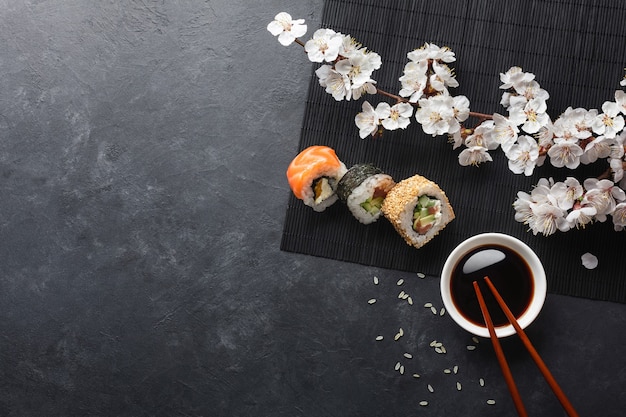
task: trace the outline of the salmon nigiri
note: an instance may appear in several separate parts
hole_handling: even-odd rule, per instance
[[[326,146],[314,145],[305,149],[296,156],[290,164],[286,173],[290,187],[295,196],[316,211],[322,211],[337,201],[336,189],[338,182],[347,171],[346,166],[341,162],[332,148]]]

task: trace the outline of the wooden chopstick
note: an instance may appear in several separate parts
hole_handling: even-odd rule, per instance
[[[527,417],[528,415],[514,380],[493,325],[493,323],[482,294],[477,281],[474,281],[473,284],[485,322],[489,331],[490,337],[500,366],[510,393],[513,399],[515,407],[519,416],[522,417]]]
[[[563,407],[570,417],[578,417],[578,413],[577,413],[549,370],[530,341],[501,296],[487,275],[485,281],[495,297],[498,303],[512,325],[544,377]]]

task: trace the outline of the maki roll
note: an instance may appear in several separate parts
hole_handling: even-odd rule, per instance
[[[339,182],[337,186],[337,194],[340,200],[346,204],[350,211],[357,220],[364,224],[369,224],[376,221],[380,217],[382,204],[387,194],[393,187],[395,183],[392,177],[373,165],[369,164],[357,164],[350,168]]]
[[[323,211],[337,201],[336,189],[339,181],[347,171],[345,164],[341,162],[332,148],[325,146],[314,145],[305,149],[296,156],[289,165],[286,174],[291,190],[297,198],[303,201],[305,205],[312,207],[317,212]]]
[[[422,247],[434,237],[451,221],[456,217],[446,195],[437,184],[419,175],[415,175],[400,182],[388,192],[382,207],[382,212],[408,244],[418,248]]]

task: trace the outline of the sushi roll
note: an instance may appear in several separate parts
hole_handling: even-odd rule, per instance
[[[345,164],[341,162],[332,148],[325,146],[315,145],[305,149],[296,156],[290,164],[286,173],[290,187],[295,196],[316,211],[321,212],[336,202],[338,198],[336,192],[337,184],[347,170]]]
[[[395,183],[392,177],[386,174],[380,169],[370,164],[357,164],[349,169],[339,182],[337,188],[337,194],[340,200],[345,203],[350,211],[357,220],[364,224],[369,224],[375,222],[381,215],[381,208],[384,200],[387,194],[393,187]]]
[[[415,175],[400,182],[388,192],[382,207],[382,212],[408,244],[418,248],[422,247],[434,237],[451,221],[456,217],[446,195],[437,184],[419,175]]]

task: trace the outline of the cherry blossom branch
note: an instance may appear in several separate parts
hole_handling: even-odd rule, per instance
[[[419,107],[416,103],[412,103],[407,99],[398,95],[393,94],[379,88],[376,88],[376,94],[378,94],[390,98],[394,100],[398,103],[409,103],[415,107]],[[479,124],[486,120],[493,120],[493,115],[478,112],[470,111],[468,116],[479,119]],[[304,48],[306,44],[299,39],[295,38],[294,42]]]

